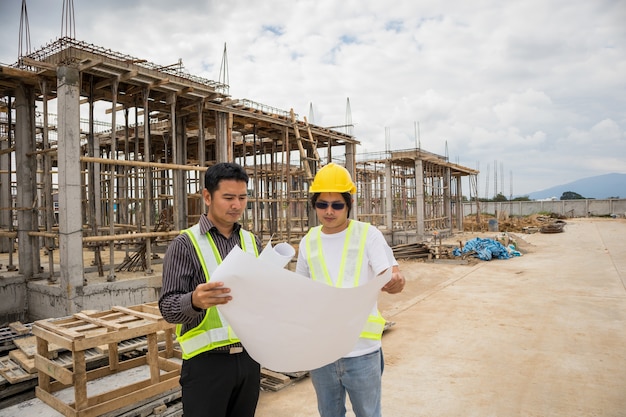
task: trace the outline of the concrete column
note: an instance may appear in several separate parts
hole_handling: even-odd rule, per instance
[[[108,208],[109,234],[114,236],[115,232],[116,215],[115,208],[119,210],[120,200],[116,188],[117,183],[116,179],[117,167],[115,163],[117,160],[117,124],[116,120],[117,110],[118,79],[115,79],[111,86],[112,101],[111,106],[111,118],[112,122],[111,139],[111,153],[110,157],[113,163],[109,167],[109,171],[110,175],[109,179]],[[110,240],[109,247],[109,273],[107,279],[108,283],[115,281],[115,242]]]
[[[347,143],[345,146],[346,168],[349,172],[352,178],[354,183],[356,184],[356,144],[352,143]],[[358,219],[359,203],[358,199],[357,194],[354,194],[353,208],[350,214],[350,218],[354,219]]]
[[[102,193],[100,181],[101,177],[101,165],[98,163],[87,163],[87,178],[88,188],[87,192],[88,208],[87,220],[90,225],[92,235],[99,235],[98,227],[102,222]],[[101,157],[100,152],[100,141],[99,137],[95,135],[94,118],[93,77],[91,77],[90,82],[89,113],[89,120],[88,151],[88,156],[93,157]],[[101,266],[100,246],[94,246],[94,263],[98,266],[101,277],[103,273]]]
[[[228,149],[231,143],[231,139],[228,136],[227,121],[228,123],[228,114],[221,112],[216,112],[216,162],[229,162],[228,157]]]
[[[198,162],[200,167],[206,167],[206,144],[204,130],[204,121],[203,114],[204,102],[200,101],[197,105],[198,116]],[[200,195],[204,187],[204,172],[199,172],[199,189]],[[205,209],[205,206],[202,202],[201,207],[201,213],[204,213]]]
[[[129,166],[123,166],[119,168],[122,170],[123,174],[119,179],[119,189],[120,195],[118,196],[119,200],[119,221],[123,224],[129,224],[129,218],[128,212],[129,204]],[[124,159],[127,160],[130,158],[129,135],[129,109],[125,104],[124,109],[124,118],[125,122],[124,133]]]
[[[253,143],[252,154],[254,155],[253,160],[253,177],[251,181],[251,185],[254,191],[254,200],[252,204],[252,210],[253,230],[258,231],[262,230],[262,214],[260,198],[262,198],[260,177],[257,170],[257,128],[256,123],[253,126]]]
[[[188,216],[188,196],[186,179],[188,179],[189,171],[180,170],[180,186],[178,191],[180,204],[179,211],[179,224],[185,229]],[[188,160],[187,139],[186,122],[186,116],[184,116],[179,118],[177,125],[179,126],[179,146],[181,151],[180,154],[181,165],[186,165]],[[176,190],[174,190],[175,194]]]
[[[44,217],[45,230],[50,233],[55,223],[54,210],[54,203],[52,183],[52,163],[50,153],[43,154],[43,187],[42,191],[43,203],[43,207],[46,209]],[[46,150],[50,149],[49,141],[48,114],[48,86],[47,81],[44,77],[41,81],[43,112],[43,149]],[[54,252],[55,242],[53,238],[45,238],[48,255],[48,280],[52,283],[58,279],[54,276]]]
[[[143,219],[142,212],[140,209],[140,203],[141,195],[139,191],[141,188],[140,176],[142,168],[137,167],[133,167],[132,172],[133,179],[132,184],[132,192],[128,193],[132,196],[132,206],[133,206],[131,219],[135,224],[139,225],[138,231],[143,231],[142,226]],[[140,160],[140,151],[139,153],[141,139],[139,133],[139,107],[136,103],[134,116],[135,122],[134,134],[133,159],[136,160]],[[148,112],[147,107],[143,111]],[[144,126],[144,132],[147,130]]]
[[[362,208],[362,214],[366,214],[371,215],[365,220],[375,225],[379,224],[376,216],[371,216],[372,212],[372,200],[373,202],[372,193],[372,187],[371,176],[369,172],[364,172],[362,176],[362,182],[361,193],[363,201]]]
[[[356,144],[352,143],[347,143],[345,146],[345,158],[346,160],[345,167],[349,172],[354,181],[356,178]]]
[[[311,174],[314,178],[318,170],[318,162],[313,152],[312,147],[308,146],[306,148],[306,153],[308,160],[303,163],[308,164]],[[308,227],[311,228],[320,225],[319,219],[317,215],[315,207],[311,204],[307,204],[308,209],[307,213],[308,223]],[[350,213],[350,218],[356,218],[357,206],[356,194],[355,196],[352,209]],[[303,194],[308,197],[309,202],[311,194],[307,192],[308,193]],[[307,180],[309,188],[312,183],[312,179],[308,182]],[[285,134],[287,138],[289,137],[287,130]],[[304,174],[302,178],[306,180],[306,174]],[[288,168],[291,165],[287,164]],[[346,161],[346,165],[349,165]]]
[[[227,147],[227,161],[231,162],[234,161],[233,146],[233,129],[234,115],[231,113],[227,113],[227,122],[226,127],[227,129],[226,134],[228,146]]]
[[[416,193],[416,200],[415,204],[416,208],[416,226],[417,238],[423,237],[425,233],[425,217],[424,184],[424,176],[423,161],[418,159],[415,162],[415,171]]]
[[[0,207],[12,207],[12,194],[10,185],[11,179],[10,171],[11,167],[11,153],[6,153],[2,152],[0,155]],[[7,96],[8,110],[7,109],[8,122],[7,120],[6,140],[0,140],[0,150],[3,151],[11,147],[12,139],[11,131],[12,127],[11,110],[11,96]],[[12,214],[11,210],[0,210],[0,228],[7,230],[12,230]],[[0,253],[6,253],[13,252],[13,240],[6,237],[0,237]]]
[[[69,314],[81,311],[83,307],[84,264],[83,260],[81,200],[80,125],[80,113],[79,109],[80,91],[79,69],[67,66],[60,66],[57,70],[58,151],[59,209],[60,277],[60,286],[65,292],[67,303],[64,313]]]
[[[175,229],[182,230],[186,228],[186,212],[184,202],[185,194],[184,177],[183,179],[184,172],[181,170],[172,170],[173,182],[173,221]],[[182,132],[177,128],[178,116],[177,118],[176,105],[177,97],[175,93],[170,93],[167,98],[170,109],[170,117],[171,127],[170,134],[172,145],[172,158],[174,164],[185,165],[184,156],[184,151],[185,141]]]
[[[330,142],[329,141],[329,145],[327,149],[327,159],[326,164],[328,164],[332,162],[332,146],[330,146]]]
[[[36,150],[35,141],[35,100],[34,89],[30,86],[20,85],[16,90],[16,115],[15,150],[17,189],[16,199],[17,211],[17,231],[19,259],[19,271],[27,279],[32,279],[33,275],[39,273],[40,264],[39,247],[39,238],[28,236],[28,232],[38,230],[36,202],[37,198],[36,158],[28,155]]]
[[[300,204],[292,201],[292,195],[291,195],[293,183],[292,184],[293,179],[291,174],[290,165],[290,154],[288,150],[290,145],[289,140],[289,136],[287,128],[283,127],[282,129],[283,141],[283,166],[285,183],[284,184],[284,192],[286,207],[285,222],[285,226],[287,234],[287,242],[291,242],[292,218],[294,214],[298,216],[302,215],[297,213],[301,211],[298,209]],[[309,216],[310,219],[317,218],[314,214],[313,216]],[[303,183],[300,187],[304,187]]]
[[[446,220],[446,226],[448,230],[452,233],[452,221],[451,198],[451,170],[448,166],[445,169],[443,181],[444,181],[444,213]]]
[[[145,168],[144,181],[144,210],[145,230],[148,232],[152,231],[152,217],[154,213],[153,209],[152,172],[151,168]],[[149,96],[150,90],[147,88],[143,90],[144,114],[144,154],[143,156],[144,162],[151,162],[151,148],[150,131],[149,108]],[[146,259],[146,268],[145,273],[149,275],[153,274],[152,266],[152,240],[148,238],[145,239],[146,247],[145,255]]]
[[[464,218],[463,214],[462,187],[462,176],[458,176],[456,183],[456,200],[455,205],[456,211],[457,225],[457,229],[462,232],[464,228],[463,222]]]
[[[385,163],[385,182],[386,180],[385,189],[385,223],[389,231],[392,232],[393,237],[393,202],[392,179],[392,170],[391,163],[388,159]]]
[[[45,227],[46,222],[45,211],[47,207],[46,200],[46,195],[44,195],[44,187],[36,186],[36,205],[42,209],[35,212],[36,218],[36,224]],[[44,180],[43,176],[44,170],[43,155],[34,156],[35,160],[36,170],[36,177],[35,184],[39,184],[43,185]],[[42,244],[43,238],[38,238]]]

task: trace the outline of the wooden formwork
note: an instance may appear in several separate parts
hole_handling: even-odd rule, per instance
[[[95,417],[154,396],[178,386],[180,373],[180,364],[170,359],[180,356],[180,351],[174,349],[174,325],[167,323],[162,317],[154,303],[130,307],[114,307],[110,310],[98,312],[81,312],[65,318],[40,320],[33,324],[32,332],[37,338],[37,352],[35,356],[35,363],[39,376],[39,385],[36,389],[37,397],[67,417]],[[87,382],[147,364],[150,378],[93,396],[87,396]],[[147,354],[136,358],[120,361],[119,357],[118,344],[124,341],[143,336],[147,337]],[[86,371],[86,350],[106,346],[108,351],[108,365]],[[53,353],[49,348],[50,343],[66,349],[72,353],[72,366],[68,368],[51,360]],[[75,402],[65,403],[52,393],[71,386],[73,386]],[[159,351],[157,333],[165,335],[165,350]]]

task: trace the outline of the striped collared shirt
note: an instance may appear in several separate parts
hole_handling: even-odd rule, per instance
[[[200,324],[204,317],[205,310],[198,310],[192,306],[191,297],[193,291],[198,285],[206,282],[201,265],[190,238],[185,234],[179,234],[170,244],[166,252],[163,263],[162,284],[161,294],[159,298],[159,308],[165,320],[171,323],[183,324],[182,334]],[[231,236],[227,238],[219,232],[206,215],[201,215],[199,222],[200,233],[205,234],[209,232],[214,241],[222,259],[236,246],[241,247],[239,231],[242,225],[235,223]],[[257,247],[261,249],[261,242],[256,238]]]

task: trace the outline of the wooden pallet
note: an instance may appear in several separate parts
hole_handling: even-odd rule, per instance
[[[0,328],[0,342],[4,342],[8,341],[10,342],[17,337],[21,336],[21,335],[30,333],[31,328],[33,324],[27,324],[19,326],[18,331],[22,332],[20,333],[13,329],[16,328],[16,323],[11,323],[10,327],[4,327]]]
[[[11,384],[17,384],[37,377],[37,374],[32,373],[32,374],[23,369],[20,364],[16,362],[8,356],[3,356],[5,357],[0,358],[0,374]]]
[[[9,355],[10,359],[22,366],[20,367],[30,374],[34,374],[38,372],[35,365],[34,357],[29,358],[21,349],[15,349],[11,351],[10,350]]]
[[[173,415],[174,411],[180,408],[181,412],[180,415],[182,415],[182,404],[181,400],[182,394],[181,387],[176,388],[168,391],[156,397],[137,402],[137,403],[130,405],[123,409],[119,409],[113,412],[102,415],[101,417],[140,417],[159,416],[163,417]]]
[[[288,373],[281,373],[262,368],[261,371],[261,388],[273,391],[278,391],[294,383],[307,376],[309,372],[305,371]]]
[[[36,396],[66,417],[95,417],[162,393],[179,385],[180,365],[170,359],[181,354],[173,348],[173,337],[174,325],[168,323],[162,318],[155,305],[140,305],[132,307],[114,307],[110,310],[99,312],[81,312],[65,318],[41,320],[33,324],[32,332],[37,338],[37,352],[34,358],[39,377],[39,385],[36,389]],[[148,365],[150,372],[150,378],[90,397],[87,394],[87,382],[99,378],[128,370],[142,365]],[[148,353],[144,356],[122,361],[118,358],[123,342],[143,337],[147,339]],[[98,352],[98,347],[108,346],[108,365],[88,371],[86,370],[87,352],[93,351],[106,357],[106,354]],[[49,347],[51,343],[66,349],[71,353],[71,363],[69,367],[52,358]],[[64,403],[52,393],[70,386],[74,387],[74,402]],[[165,349],[159,352],[157,332],[165,332]]]
[[[36,336],[28,336],[16,339],[13,341],[14,345],[18,348],[29,358],[33,358],[37,352],[37,341]],[[52,358],[58,356],[58,352],[66,349],[62,348],[53,344],[49,344],[49,351]]]
[[[16,348],[14,341],[26,335],[30,334],[32,324],[21,325],[29,332],[24,333],[23,329],[18,329],[23,333],[19,334],[10,326],[0,328],[0,354]],[[12,327],[16,327],[14,322]]]
[[[31,327],[27,326],[22,323],[18,321],[19,322],[14,322],[9,324],[9,328],[18,335],[23,335],[27,334],[31,332]]]

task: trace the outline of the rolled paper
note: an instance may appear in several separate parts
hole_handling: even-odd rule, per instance
[[[270,263],[275,266],[283,268],[291,261],[295,254],[295,250],[289,243],[285,242],[280,243],[273,247],[270,240],[259,256],[259,260],[261,260]]]

